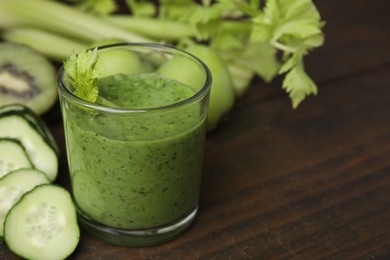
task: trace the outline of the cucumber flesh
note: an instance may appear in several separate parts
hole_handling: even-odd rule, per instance
[[[17,114],[25,118],[36,130],[45,140],[53,149],[56,153],[58,157],[60,153],[59,148],[46,123],[29,108],[27,106],[20,104],[9,104],[11,105],[7,105],[0,107],[0,117],[2,116],[6,116],[12,114]]]
[[[0,138],[0,178],[4,176],[10,172],[18,169],[27,168],[32,168],[33,166],[24,148],[18,140],[14,139],[4,138]]]
[[[77,222],[76,211],[69,192],[63,188],[55,185],[43,184],[26,193],[11,209],[7,215],[4,224],[4,235],[5,241],[11,251],[20,256],[27,259],[38,259],[43,260],[64,259],[70,255],[75,249],[79,241],[80,233]]]
[[[45,174],[37,170],[33,169],[21,169],[8,173],[7,175],[0,179],[0,243],[3,236],[3,226],[4,220],[8,212],[18,201],[25,193],[31,190],[35,187],[42,184],[48,184],[49,182]]]
[[[57,155],[50,145],[49,146],[45,140],[25,118],[17,114],[12,114],[5,116],[0,116],[0,137],[7,138],[11,138],[19,140],[25,149],[27,153],[35,168],[44,172],[47,176],[50,182],[54,181],[57,176],[58,166],[58,159]]]

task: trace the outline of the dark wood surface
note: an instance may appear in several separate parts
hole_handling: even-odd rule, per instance
[[[308,99],[296,110],[292,110],[290,102],[280,88],[280,78],[268,85],[256,79],[247,94],[239,100],[227,118],[216,131],[207,135],[204,170],[199,215],[190,229],[177,239],[161,245],[147,248],[127,248],[108,245],[83,232],[79,246],[69,259],[390,259],[390,10],[390,2],[386,0],[359,0],[355,1],[319,0],[316,3],[327,23],[325,28],[326,42],[325,46],[315,51],[306,60],[307,69],[319,86],[319,95]],[[69,188],[62,124],[59,118],[50,121],[50,126],[62,149],[62,155],[58,183]],[[0,246],[0,259],[18,259],[4,246]]]

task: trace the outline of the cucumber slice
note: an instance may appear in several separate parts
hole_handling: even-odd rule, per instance
[[[27,259],[38,259],[43,260],[64,259],[70,255],[75,249],[79,241],[80,233],[77,222],[76,211],[70,195],[67,190],[56,185],[42,184],[26,194],[11,209],[7,215],[4,224],[4,235],[5,241],[11,251],[20,256]]]
[[[33,169],[21,169],[8,173],[7,175],[0,179],[0,242],[2,241],[3,235],[3,225],[5,217],[8,212],[16,202],[20,199],[22,195],[31,190],[36,186],[43,184],[48,184],[49,182],[45,174],[40,171]]]
[[[11,138],[19,140],[25,149],[35,168],[45,173],[50,181],[54,181],[57,176],[58,166],[58,158],[55,152],[52,148],[45,140],[27,120],[23,117],[17,114],[11,114],[7,115],[0,116],[0,137],[7,138]]]
[[[0,138],[0,178],[12,171],[23,168],[32,168],[33,166],[24,148],[19,141],[15,139],[5,138]]]
[[[28,121],[53,149],[56,153],[58,157],[60,153],[59,148],[54,138],[45,122],[31,110],[31,109],[24,105],[20,104],[9,104],[11,105],[7,105],[0,107],[0,117],[2,116],[6,116],[12,114],[17,114],[23,117]]]

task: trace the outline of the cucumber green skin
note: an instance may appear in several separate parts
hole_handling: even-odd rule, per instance
[[[31,168],[23,168],[25,169],[20,169],[10,172],[6,175],[0,178],[0,189],[4,187],[11,186],[18,189],[20,197],[15,197],[10,199],[16,199],[17,202],[23,195],[31,190],[35,187],[42,184],[48,184],[49,181],[44,173],[38,170]],[[4,231],[3,229],[4,219],[0,219],[0,243],[3,243],[3,239]],[[4,205],[0,205],[0,207],[5,207]],[[11,207],[8,211],[13,207]]]
[[[4,224],[4,240],[9,249],[15,254],[26,259],[49,260],[60,259],[64,259],[70,256],[76,248],[80,239],[80,230],[77,221],[76,211],[70,194],[65,188],[51,184],[44,184],[37,186],[32,190],[24,194],[18,202],[11,208],[6,217]],[[20,228],[24,224],[17,220],[25,221],[26,213],[26,209],[32,202],[36,205],[42,202],[49,202],[53,200],[53,198],[56,198],[57,206],[65,210],[61,211],[63,217],[66,218],[66,222],[67,226],[64,228],[65,232],[70,232],[71,237],[66,236],[55,244],[37,248],[33,247],[29,249],[25,247],[32,246],[32,240],[24,241],[24,239],[28,239]],[[14,229],[19,229],[22,234],[15,234]]]
[[[45,122],[30,109],[26,106],[21,104],[10,104],[12,105],[7,105],[0,107],[0,117],[11,115],[19,115],[29,122],[32,127],[43,137],[46,143],[50,145],[59,158],[60,154],[60,151],[57,143],[54,138]]]
[[[23,116],[13,112],[1,114],[0,119],[0,123],[3,124],[0,128],[0,136],[8,138],[14,138],[19,140],[25,148],[30,158],[33,163],[34,167],[45,172],[50,180],[50,181],[54,181],[57,176],[58,172],[58,156],[51,146],[47,142],[43,136],[38,132],[32,123]],[[9,127],[14,127],[15,129],[6,128],[10,124],[17,124]],[[47,163],[46,159],[49,160],[50,164]],[[31,137],[26,134],[32,135]],[[35,139],[31,139],[32,136]]]

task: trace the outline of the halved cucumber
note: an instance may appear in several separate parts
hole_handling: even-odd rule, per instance
[[[27,259],[36,259],[45,260],[64,259],[70,255],[75,249],[79,241],[80,232],[77,222],[76,212],[70,195],[64,188],[54,185],[43,184],[26,193],[19,201],[9,212],[6,217],[4,224],[4,235],[5,241],[11,251],[18,255]]]
[[[24,148],[21,144],[17,139],[4,138],[0,138],[0,178],[12,171],[23,168],[32,168],[33,166]]]
[[[25,118],[41,135],[45,140],[53,149],[56,153],[58,157],[60,152],[58,146],[54,138],[46,124],[41,118],[34,113],[31,109],[24,105],[20,104],[9,104],[11,105],[7,105],[0,107],[0,117],[2,116],[6,116],[12,114],[17,114]]]
[[[16,113],[17,114],[12,114],[4,115],[0,116],[0,137],[7,138],[11,138],[19,140],[25,149],[35,168],[44,172],[47,176],[50,182],[54,181],[57,175],[58,167],[58,158],[56,153],[53,149],[28,121],[22,116]]]
[[[25,193],[31,190],[35,187],[42,184],[48,184],[49,182],[45,174],[40,171],[33,169],[21,169],[8,173],[7,175],[0,179],[0,242],[2,242],[3,234],[3,226],[4,220],[8,212],[19,200]]]

